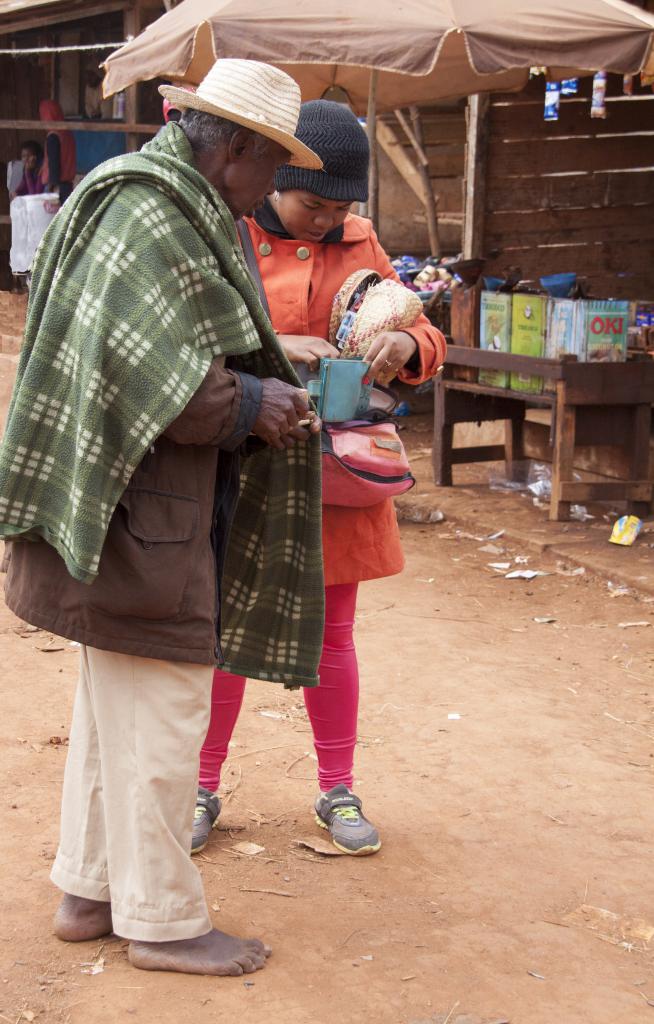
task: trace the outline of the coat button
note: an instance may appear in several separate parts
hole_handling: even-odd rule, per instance
[[[297,250],[296,254],[299,260],[305,260],[309,258],[310,254],[310,250],[305,246],[300,246]]]
[[[261,256],[267,256],[271,254],[272,248],[270,244],[266,242],[264,242],[259,245],[259,252]]]

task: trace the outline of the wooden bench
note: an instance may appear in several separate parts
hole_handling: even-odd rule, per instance
[[[572,359],[550,360],[450,345],[444,372],[435,382],[435,406],[433,456],[434,478],[437,485],[452,486],[452,466],[457,464],[505,460],[508,479],[515,479],[515,462],[524,459],[524,425],[527,408],[548,408],[552,410],[550,437],[552,453],[552,484],[550,520],[569,519],[571,503],[594,501],[626,501],[629,512],[641,516],[649,514],[654,486],[649,474],[650,441],[654,390],[654,360],[623,363],[585,363]],[[576,445],[615,446],[622,452],[618,460],[621,479],[594,482],[574,480],[573,468]],[[552,382],[554,389],[532,394],[451,378],[453,366],[536,375]],[[453,432],[455,423],[505,420],[505,444],[453,448]]]

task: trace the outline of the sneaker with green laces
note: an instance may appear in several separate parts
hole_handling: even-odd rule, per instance
[[[329,831],[334,845],[343,852],[352,855],[368,855],[377,852],[382,845],[377,831],[362,813],[362,801],[343,784],[339,784],[324,794],[320,794],[315,803],[316,822],[320,827]]]
[[[192,835],[191,855],[198,853],[207,845],[209,836],[218,818],[221,808],[221,802],[217,795],[202,787],[198,787],[198,792],[194,817]]]

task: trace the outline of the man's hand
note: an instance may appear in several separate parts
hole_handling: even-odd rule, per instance
[[[296,441],[307,441],[311,434],[320,431],[320,422],[310,408],[307,392],[274,378],[267,378],[262,381],[262,395],[259,415],[252,428],[253,433],[270,446],[281,450],[294,445]],[[310,421],[306,427],[299,425],[301,421]]]
[[[313,370],[317,369],[319,362],[321,358],[337,358],[339,353],[336,348],[322,338],[310,336],[284,335],[279,335],[278,339],[288,359],[293,363],[305,363]]]
[[[416,350],[417,346],[415,340],[408,334],[404,332],[385,332],[376,337],[370,346],[365,358],[370,365],[369,376],[382,384],[388,384],[409,360]]]

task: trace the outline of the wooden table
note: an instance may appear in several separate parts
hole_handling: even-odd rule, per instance
[[[650,360],[625,363],[602,363],[550,360],[450,345],[444,373],[435,383],[435,407],[433,461],[435,483],[452,487],[452,468],[455,464],[505,460],[508,479],[515,479],[514,463],[524,458],[524,421],[527,408],[549,408],[553,411],[550,438],[552,449],[552,484],[550,520],[569,519],[571,503],[594,501],[626,501],[630,512],[643,517],[651,510],[653,484],[649,471],[652,406],[654,399],[654,363]],[[597,482],[575,481],[573,473],[575,445],[615,445],[620,451],[621,479]],[[451,378],[454,365],[540,376],[553,383],[553,389],[535,395]],[[455,423],[506,420],[505,444],[453,448],[453,431]]]

